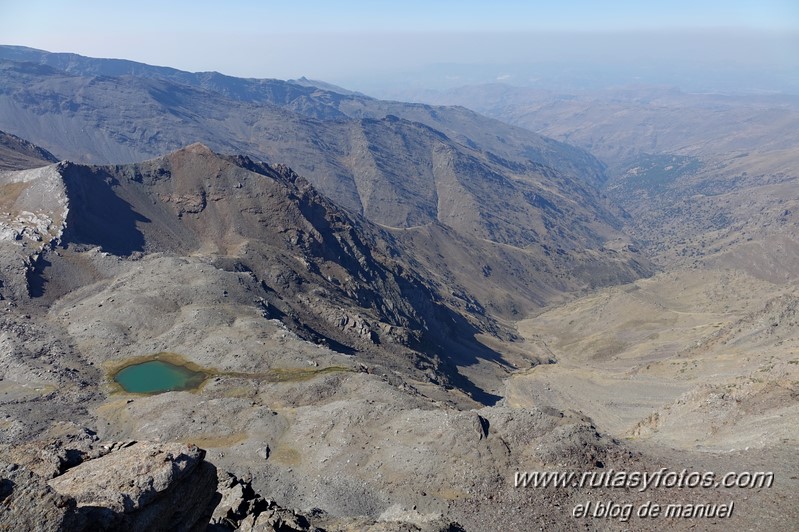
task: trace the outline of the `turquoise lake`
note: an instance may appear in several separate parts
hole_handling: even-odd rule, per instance
[[[190,390],[199,387],[207,377],[204,373],[193,371],[185,367],[158,360],[150,361],[125,367],[114,376],[114,380],[126,391],[131,393],[154,394],[172,391]]]

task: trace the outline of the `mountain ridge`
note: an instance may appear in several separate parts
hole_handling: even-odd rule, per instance
[[[63,181],[63,229],[32,256],[30,270],[24,273],[32,295],[47,304],[81,287],[81,281],[63,277],[66,262],[97,246],[103,251],[124,258],[163,253],[173,256],[204,256],[223,269],[248,273],[253,299],[269,316],[278,317],[300,337],[331,346],[345,353],[360,353],[365,362],[377,362],[403,374],[423,378],[424,372],[432,369],[442,382],[463,386],[481,402],[490,397],[459,374],[456,366],[474,364],[474,357],[487,357],[503,366],[502,356],[473,339],[478,332],[504,334],[493,320],[477,308],[457,311],[447,306],[447,299],[438,292],[443,288],[424,280],[432,276],[416,262],[404,258],[402,247],[390,233],[339,209],[287,166],[268,166],[243,156],[220,156],[198,143],[164,156],[133,165],[88,166],[65,162],[45,168]],[[28,174],[16,172],[5,179],[27,179]]]
[[[6,132],[0,130],[0,171],[5,170],[19,170],[41,166],[45,166],[53,163],[58,162],[58,158],[48,151],[26,140]]]
[[[471,530],[585,527],[688,528],[711,521],[647,519],[575,521],[571,510],[590,501],[619,501],[619,490],[607,485],[544,490],[517,484],[524,471],[561,470],[601,476],[614,471],[772,471],[774,486],[733,494],[737,515],[723,524],[744,529],[790,529],[799,516],[790,501],[799,487],[794,457],[799,335],[795,229],[797,206],[791,154],[763,153],[774,173],[763,181],[757,158],[741,157],[717,167],[670,155],[642,159],[619,180],[606,181],[603,166],[585,153],[462,110],[330,95],[320,88],[292,89],[300,98],[248,103],[212,90],[155,77],[68,74],[44,64],[0,60],[0,128],[34,132],[65,161],[0,174],[0,461],[10,464],[0,478],[0,506],[23,498],[28,465],[57,479],[52,486],[81,485],[72,502],[91,500],[98,482],[83,482],[83,472],[103,469],[112,488],[130,480],[107,460],[71,471],[92,450],[130,449],[138,441],[191,443],[207,450],[218,468],[235,473],[218,478],[214,525],[249,528],[292,516],[256,493],[329,530],[448,530],[454,520]],[[119,370],[153,360],[183,365],[207,377],[197,389],[150,394],[128,393],[116,380]],[[731,490],[675,490],[663,485],[623,491],[625,505],[730,505]],[[693,232],[702,238],[676,249],[689,267],[654,272],[638,243],[655,250]],[[118,155],[147,159],[115,164],[87,164]],[[9,148],[14,156],[39,152],[21,140]],[[608,202],[626,196],[630,217]],[[40,517],[33,507],[21,511],[26,523]],[[691,256],[691,247],[706,248],[707,257]],[[708,227],[717,233],[714,242],[701,237]],[[113,505],[121,490],[108,490]],[[757,225],[770,232],[750,235]]]
[[[602,167],[586,152],[550,138],[491,119],[492,127],[503,127],[502,139],[483,134],[474,122],[484,124],[487,119],[464,107],[438,106],[379,100],[352,91],[336,92],[339,88],[328,84],[323,88],[315,84],[273,79],[238,78],[214,72],[192,73],[166,67],[154,67],[146,64],[126,60],[89,58],[76,54],[48,52],[29,48],[0,45],[0,58],[15,61],[25,61],[54,68],[72,75],[117,77],[126,76],[164,80],[214,92],[232,99],[250,103],[271,104],[305,116],[320,119],[383,118],[391,114],[413,121],[418,121],[445,133],[455,132],[459,142],[469,145],[476,143],[487,147],[498,140],[500,146],[507,142],[517,151],[527,143],[528,155],[531,159],[546,159],[547,150],[553,147],[569,150],[572,157],[580,156],[584,171],[591,166],[594,174],[601,175]],[[493,149],[500,154],[509,150]],[[476,136],[473,141],[468,135]]]
[[[0,100],[0,127],[11,125],[25,130],[25,134],[71,160],[90,163],[114,158],[144,160],[198,141],[218,152],[247,154],[258,159],[289,166],[337,204],[380,225],[403,231],[436,222],[451,228],[473,243],[484,241],[515,247],[513,263],[548,263],[545,280],[576,289],[636,278],[651,271],[645,258],[634,251],[636,246],[621,230],[625,214],[608,203],[595,186],[603,181],[601,165],[582,151],[484,118],[462,109],[441,109],[349,97],[360,118],[319,120],[273,104],[240,102],[210,91],[155,78],[111,77],[81,77],[34,64],[4,61]],[[541,281],[525,275],[525,291],[504,302],[486,301],[482,304],[525,312],[531,310],[529,301],[541,301]],[[579,268],[585,252],[590,252],[592,268]],[[483,265],[498,272],[505,267],[493,260]],[[493,137],[492,146],[482,147],[475,141]],[[555,281],[558,274],[573,278],[567,282]],[[403,110],[406,117],[388,113]]]

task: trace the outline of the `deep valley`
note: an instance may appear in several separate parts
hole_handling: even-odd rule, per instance
[[[788,97],[721,98],[642,89],[631,94],[561,96],[489,86],[425,97],[431,104],[384,101],[317,82],[246,79],[0,45],[0,439],[0,528],[51,530],[369,530],[376,531],[503,530],[794,530],[799,523],[799,238],[797,103]],[[772,486],[641,489],[606,485],[516,486],[518,472],[657,472],[773,472]],[[576,507],[586,503],[717,505],[735,503],[732,516],[707,518],[575,517]],[[121,378],[150,364],[167,379],[151,389],[150,375]]]

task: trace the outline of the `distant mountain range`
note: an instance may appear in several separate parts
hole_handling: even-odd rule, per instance
[[[474,284],[463,271],[495,272],[483,294],[482,304],[503,315],[518,315],[546,302],[553,294],[632,279],[650,270],[621,229],[624,213],[609,205],[597,189],[605,180],[603,165],[585,151],[457,107],[440,107],[377,100],[351,92],[341,93],[309,83],[234,78],[215,73],[191,73],[125,61],[88,58],[16,47],[0,47],[0,129],[22,136],[64,158],[78,163],[126,163],[153,158],[198,141],[221,153],[245,154],[267,162],[286,164],[339,205],[387,228],[394,228],[445,276]],[[482,250],[461,264],[425,251],[440,248],[441,240],[460,240],[466,249]]]
[[[709,265],[742,268],[753,275],[773,280],[794,277],[799,244],[790,234],[797,226],[795,202],[796,172],[799,161],[799,97],[787,94],[732,95],[686,93],[671,87],[634,87],[562,93],[491,83],[449,90],[406,93],[408,98],[438,104],[465,105],[498,119],[581,146],[599,157],[607,166],[608,180],[601,186],[609,198],[631,215],[627,230],[662,267]]]
[[[492,117],[586,149],[609,166],[609,177],[640,155],[670,153],[702,157],[737,155],[755,150],[762,152],[787,149],[795,146],[799,140],[799,96],[787,94],[736,95],[686,92],[670,86],[631,86],[589,91],[571,91],[557,92],[496,83],[469,86],[443,91],[403,92],[404,96],[412,100],[441,105],[463,105]]]
[[[491,100],[508,120],[545,119],[552,133],[584,146],[575,147],[461,108],[382,101],[317,81],[256,80],[0,46],[0,472],[0,528],[107,528],[120,523],[176,523],[186,527],[353,530],[527,530],[615,524],[616,519],[578,523],[572,510],[586,501],[615,501],[620,491],[594,483],[565,490],[524,489],[529,470],[607,471],[770,471],[777,480],[769,490],[750,489],[730,527],[789,530],[799,519],[791,499],[799,488],[795,467],[799,332],[799,210],[796,138],[790,104],[777,112],[705,107],[716,98],[684,98],[667,91],[632,91],[620,101],[561,95],[544,104],[511,94]],[[119,373],[155,361],[182,366],[204,380],[191,390],[164,387],[155,394],[134,393],[119,382]],[[656,499],[691,509],[729,504],[729,491],[705,489],[701,499],[661,487],[654,491],[624,490],[624,508],[642,508]],[[177,476],[189,454],[202,475]],[[630,526],[655,530],[664,523],[645,518]],[[174,478],[153,492],[152,474]]]

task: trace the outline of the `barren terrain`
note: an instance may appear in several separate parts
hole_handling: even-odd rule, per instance
[[[614,124],[553,105],[544,109],[564,118],[561,125],[594,124],[559,136],[598,150],[608,167],[583,150],[455,108],[384,102],[328,86],[186,73],[127,62],[55,55],[12,47],[3,49],[6,91],[0,99],[0,119],[79,161],[54,163],[49,153],[14,135],[4,133],[0,177],[0,429],[0,527],[35,523],[43,530],[115,528],[130,523],[251,530],[795,530],[799,521],[799,311],[796,154],[792,139],[774,136],[795,116],[789,112],[762,133],[774,102],[729,101],[715,122],[691,138],[681,95],[659,93],[640,105],[667,134],[627,130],[629,116]],[[567,472],[592,474],[681,472],[774,473],[771,486],[643,489],[589,483],[556,487],[516,486],[519,472]],[[187,366],[208,376],[197,389],[148,395],[127,392],[113,379],[117,370],[152,358]],[[709,517],[574,516],[586,505],[734,505],[733,515]],[[721,134],[728,124],[748,115],[754,122],[740,133]],[[575,101],[599,114],[608,103]],[[126,111],[110,116],[115,94]],[[87,126],[101,113],[104,130]],[[664,120],[659,106],[680,110]],[[696,110],[714,99],[690,99]]]

